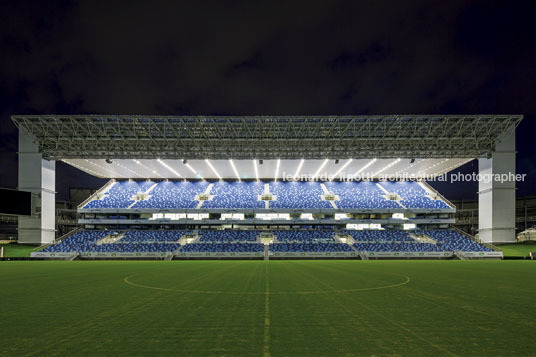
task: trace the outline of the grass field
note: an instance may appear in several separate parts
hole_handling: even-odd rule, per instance
[[[536,242],[524,242],[526,243],[521,243],[507,244],[496,246],[502,250],[505,256],[528,256],[530,251],[536,252]]]
[[[39,247],[25,245],[21,245],[14,243],[10,243],[12,244],[1,244],[0,247],[4,247],[4,256],[7,257],[29,257],[32,251],[36,251]]]
[[[447,355],[535,355],[534,333],[536,329],[536,264],[531,261],[176,261],[154,262],[31,262],[0,262],[0,356],[89,355],[133,356],[150,355],[251,355],[255,356],[372,355],[440,356]]]

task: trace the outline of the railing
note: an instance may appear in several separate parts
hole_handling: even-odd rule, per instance
[[[77,232],[82,229],[82,227],[78,227],[61,236],[57,238],[51,243],[44,244],[39,246],[32,250],[35,251],[40,251],[54,244],[56,244],[67,237]]]
[[[448,200],[445,197],[432,187],[425,181],[419,181],[419,183],[423,184],[428,189],[436,194],[442,200],[453,209],[457,209],[455,208],[457,207]]]
[[[94,197],[114,183],[115,183],[115,179],[110,179],[107,183],[98,190],[91,195],[85,200],[80,204],[76,207],[79,208],[83,208],[86,204],[92,200],[93,200]]]
[[[62,240],[75,233],[81,230],[82,230],[83,227],[78,227],[74,229],[57,238],[54,240],[54,244],[58,243]]]
[[[456,227],[452,226],[451,225],[451,229],[464,236],[472,240],[477,243],[485,246],[495,251],[501,251],[501,250],[492,244],[486,243],[484,243],[480,241],[475,237],[464,231]]]

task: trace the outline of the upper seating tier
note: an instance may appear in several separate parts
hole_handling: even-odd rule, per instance
[[[405,208],[420,209],[447,209],[451,208],[443,201],[430,199],[426,190],[418,182],[268,182],[236,182],[220,181],[212,183],[205,181],[179,181],[175,182],[167,181],[160,182],[144,181],[125,181],[114,183],[102,199],[94,199],[87,203],[83,208],[115,208],[154,209],[194,209],[199,206],[203,209],[254,209],[261,210],[265,208],[265,201],[259,200],[259,196],[265,193],[265,184],[275,200],[269,200],[269,209],[334,209],[332,202],[321,199],[326,192],[336,196],[334,203],[338,209],[401,209]],[[399,202],[387,199],[385,191],[398,194],[401,198]],[[136,201],[131,199],[138,193],[145,193],[146,199]],[[204,193],[209,194],[209,200],[199,201],[198,195]]]

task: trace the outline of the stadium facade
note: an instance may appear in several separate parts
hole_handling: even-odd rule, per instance
[[[109,182],[79,206],[79,222],[84,228],[66,249],[108,253],[129,250],[137,243],[140,252],[225,252],[225,241],[234,243],[231,252],[278,254],[319,249],[323,252],[357,254],[364,252],[430,253],[486,251],[450,229],[454,221],[455,207],[425,181],[443,175],[471,160],[479,159],[479,174],[498,177],[515,174],[515,129],[522,119],[520,115],[453,115],[331,116],[264,116],[230,117],[187,116],[31,115],[11,117],[19,129],[19,189],[33,192],[39,196],[34,217],[19,218],[19,243],[45,244],[54,242],[55,161],[60,160],[97,177],[110,178]],[[515,180],[481,180],[479,184],[479,237],[482,242],[494,244],[513,242],[515,235]],[[368,182],[341,182],[341,178],[355,175],[368,177]],[[417,178],[416,182],[410,181],[386,182],[380,179],[390,176]],[[313,182],[303,182],[298,178],[310,178]],[[280,243],[262,245],[263,240]],[[130,243],[128,249],[118,243]],[[196,244],[206,244],[196,251]],[[228,238],[240,231],[240,236]],[[305,246],[314,243],[316,248]]]

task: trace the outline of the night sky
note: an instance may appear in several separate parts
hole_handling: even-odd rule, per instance
[[[202,115],[445,114],[505,113],[526,115],[517,132],[518,172],[528,174],[528,181],[518,184],[518,195],[536,194],[536,161],[534,145],[536,134],[536,70],[535,29],[531,2],[407,1],[336,1],[314,2],[193,1],[188,2],[124,1],[28,1],[1,1],[0,15],[0,187],[17,187],[17,131],[10,118],[14,114],[82,114],[86,113]],[[104,182],[63,164],[57,163],[58,198],[66,198],[66,187],[98,187]],[[441,191],[449,199],[476,197],[476,185],[442,186]],[[475,161],[462,169],[468,173],[478,168]]]

